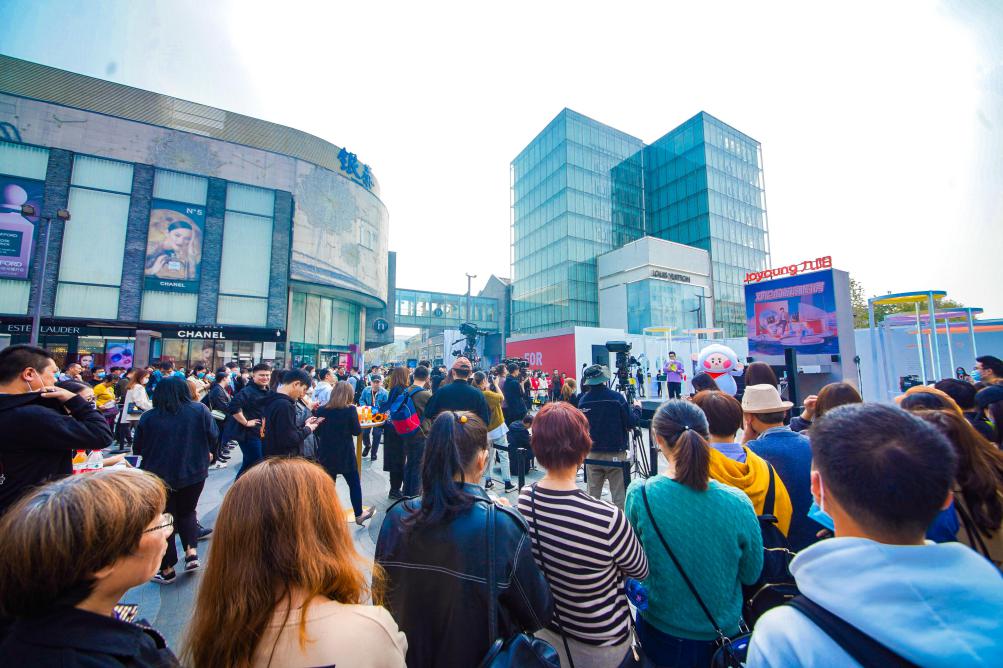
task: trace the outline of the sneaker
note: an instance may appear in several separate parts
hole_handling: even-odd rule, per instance
[[[222,469],[227,467],[227,463],[224,461],[218,461],[209,466],[209,470],[215,470]]]
[[[516,486],[510,481],[505,481],[505,493],[509,493],[515,490],[516,490]]]
[[[172,571],[169,575],[164,575],[163,572],[158,571],[151,580],[152,581],[163,585],[168,584],[172,584],[176,581],[177,577],[176,571]]]
[[[187,555],[185,558],[185,572],[196,570],[200,568],[200,564],[199,559],[197,555]]]
[[[396,500],[403,498],[403,493],[399,490],[390,490],[388,494],[388,498]]]
[[[370,446],[365,446],[362,452],[362,457],[365,457],[369,455],[371,449]]]
[[[213,528],[207,528],[199,525],[199,531],[198,540],[203,540],[209,537],[213,532]]]
[[[488,479],[484,484],[484,488],[487,489],[492,489],[494,486],[494,482],[492,479]]]

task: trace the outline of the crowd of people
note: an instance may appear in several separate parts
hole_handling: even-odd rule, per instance
[[[642,418],[639,406],[612,389],[609,369],[595,364],[576,378],[540,375],[515,362],[480,371],[462,356],[448,370],[423,362],[413,369],[273,369],[269,366],[176,369],[166,361],[152,368],[84,371],[72,364],[62,374],[44,349],[20,345],[0,350],[0,655],[8,665],[229,666],[669,666],[996,665],[1003,652],[1003,451],[1003,361],[980,356],[972,382],[951,379],[909,389],[894,405],[864,402],[853,385],[834,382],[796,407],[784,398],[770,366],[749,364],[740,400],[696,376],[694,397],[670,396],[654,410],[647,433],[663,464],[658,474],[631,480],[626,462]],[[150,580],[170,585],[181,571],[202,571],[194,610],[179,648],[172,648],[121,599],[129,589]],[[339,476],[346,483],[356,524],[365,525],[377,511],[363,506],[356,441],[367,433],[365,456],[382,460],[391,485],[371,563],[358,554],[337,491]],[[242,463],[218,510],[209,558],[199,554],[197,504],[212,467],[224,468],[237,447]],[[107,453],[100,469],[73,474],[77,451]],[[524,465],[543,474],[520,490],[514,483]]]

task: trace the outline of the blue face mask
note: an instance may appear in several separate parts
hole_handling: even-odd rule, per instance
[[[103,372],[97,372],[99,373],[95,374],[95,377],[99,379],[103,379],[104,378],[106,374]]]
[[[972,379],[976,382],[980,382],[982,379],[982,375],[980,370],[978,369],[974,369],[971,374]]]
[[[204,378],[206,374],[204,373],[206,372],[198,372],[197,375],[198,378]]]
[[[808,517],[831,531],[835,531],[834,522],[831,516],[820,508],[817,503],[813,500],[812,504],[807,514]]]

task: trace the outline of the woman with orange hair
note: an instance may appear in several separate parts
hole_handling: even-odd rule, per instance
[[[200,587],[184,653],[186,665],[205,667],[310,666],[403,667],[408,642],[384,607],[366,604],[373,594],[367,584],[366,564],[355,550],[332,479],[319,465],[297,458],[273,458],[260,462],[235,482],[223,500],[216,523],[212,552]],[[373,573],[376,584],[383,580],[378,566]]]

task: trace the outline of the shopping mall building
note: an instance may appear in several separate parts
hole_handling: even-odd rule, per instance
[[[214,367],[227,362],[357,363],[364,348],[393,341],[393,309],[388,310],[388,217],[373,171],[348,150],[294,129],[210,107],[0,55],[0,311],[0,344],[27,342],[36,299],[41,295],[41,341],[60,361],[81,359],[112,365],[168,358],[185,367],[201,360]],[[24,204],[34,205],[43,217],[25,215]],[[54,212],[67,208],[72,218],[64,223]],[[43,244],[46,217],[50,218],[47,244]]]

